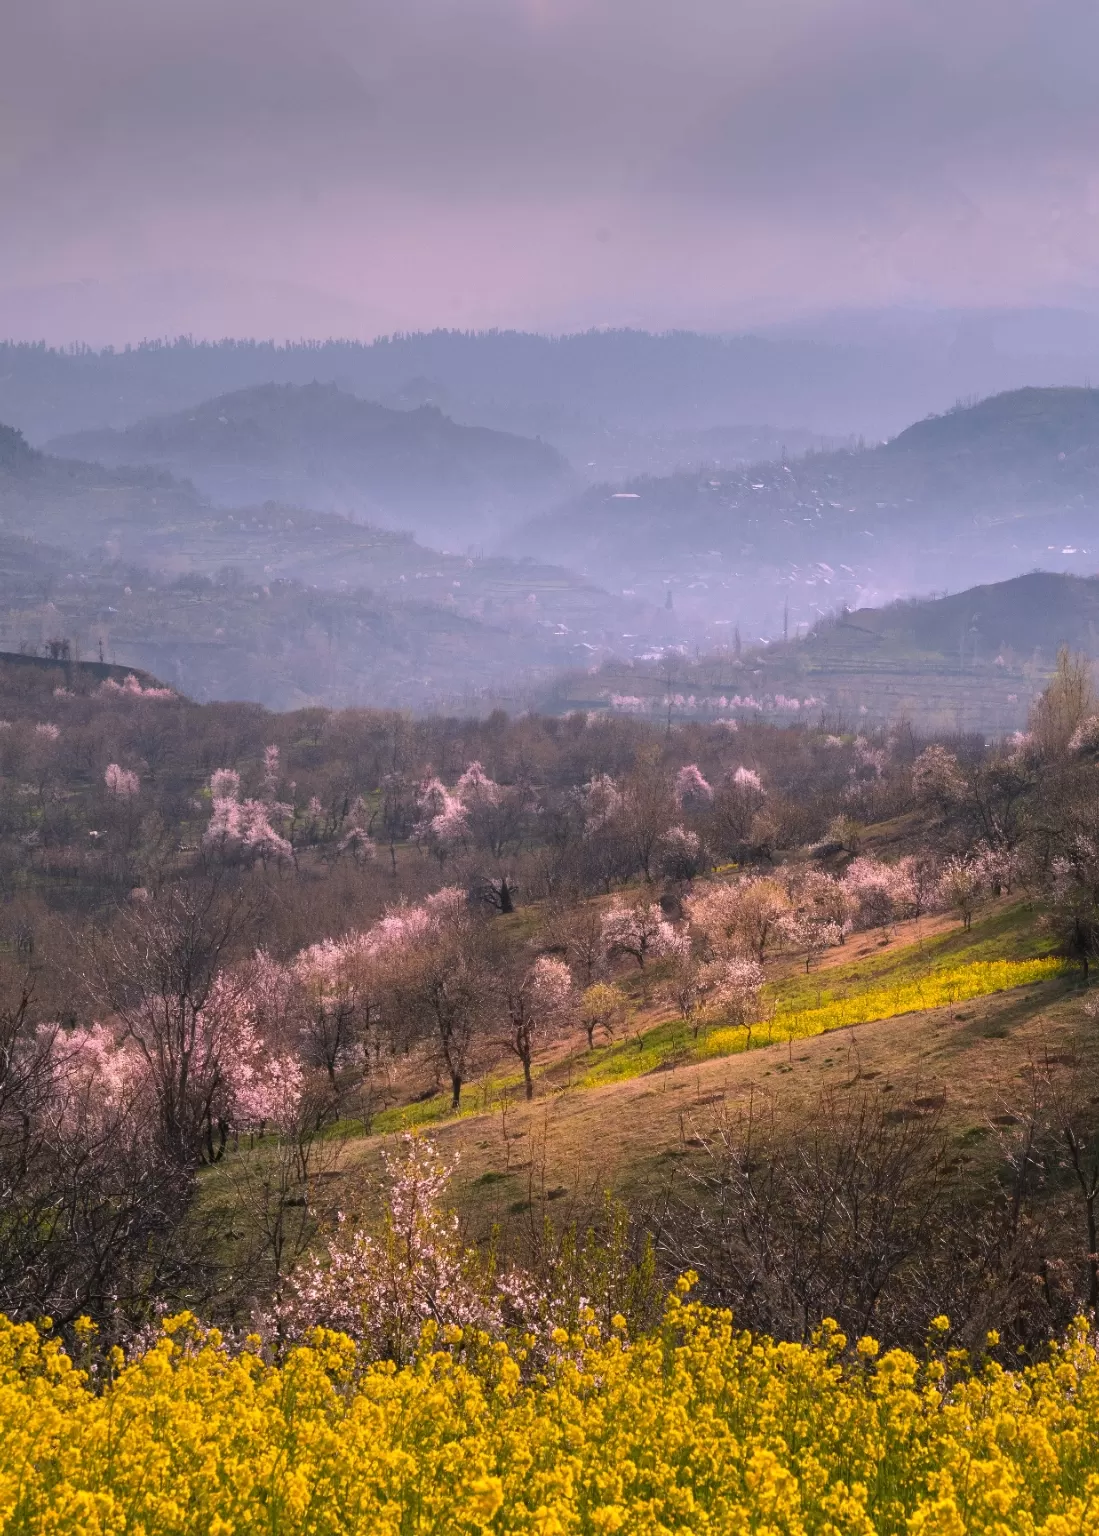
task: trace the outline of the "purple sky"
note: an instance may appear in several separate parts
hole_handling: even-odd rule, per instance
[[[841,305],[1089,302],[1099,288],[1099,10],[1092,0],[6,0],[0,63],[0,334],[98,342],[161,334],[362,335],[440,325],[571,329],[599,323],[734,328]]]

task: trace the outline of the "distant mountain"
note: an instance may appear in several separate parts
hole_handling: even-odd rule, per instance
[[[798,427],[832,438],[860,434],[875,440],[894,434],[906,423],[967,396],[985,396],[1027,384],[1080,383],[1099,374],[1099,326],[1094,315],[1067,311],[867,311],[733,336],[603,329],[556,337],[511,331],[413,333],[364,342],[334,340],[283,345],[251,341],[147,343],[116,350],[0,343],[0,418],[20,427],[36,445],[64,433],[103,427],[124,428],[151,414],[175,413],[212,397],[263,383],[331,382],[362,398],[409,405],[430,401],[456,419],[548,439],[579,468],[597,460],[599,474],[665,472],[686,459],[656,464],[641,438],[650,433],[699,432],[717,426],[767,422],[780,433]],[[81,326],[70,310],[74,338],[102,328]],[[336,318],[321,328],[329,337],[342,331]],[[606,462],[607,434],[617,440],[610,466]],[[28,295],[13,301],[20,316],[28,312]],[[249,314],[248,295],[238,295],[237,311]]]
[[[224,506],[275,499],[364,516],[384,526],[412,525],[435,536],[453,534],[460,543],[498,522],[506,506],[522,505],[529,511],[565,489],[570,469],[559,453],[547,444],[500,431],[458,425],[432,404],[402,411],[359,399],[330,383],[266,384],[224,395],[174,415],[148,418],[126,429],[79,433],[51,441],[49,451],[114,466],[138,464],[155,466],[186,477]]]
[[[840,611],[820,623],[804,638],[760,647],[735,647],[692,660],[669,651],[647,663],[609,661],[592,673],[575,674],[552,685],[539,700],[540,706],[556,710],[597,709],[668,718],[735,718],[759,713],[778,721],[829,719],[837,729],[886,724],[904,717],[924,731],[975,731],[992,736],[1023,727],[1029,706],[1052,672],[1059,647],[1067,646],[1099,661],[1099,577],[1082,578],[1060,573],[1034,572],[1005,581],[982,585],[945,597],[907,600],[876,608]]]
[[[785,603],[797,623],[838,605],[885,599],[916,590],[1009,576],[1032,565],[1089,571],[1099,565],[1099,391],[1075,388],[1025,389],[1005,394],[913,425],[889,443],[865,450],[818,453],[729,472],[707,471],[598,487],[515,533],[508,547],[548,558],[567,558],[595,580],[622,582],[653,600],[669,588],[680,611],[728,621],[741,619],[748,630],[778,632]]]

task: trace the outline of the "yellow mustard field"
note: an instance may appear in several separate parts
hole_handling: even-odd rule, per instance
[[[955,1004],[1062,975],[1070,969],[1062,959],[1038,959],[977,961],[944,968],[920,977],[830,1000],[818,1007],[796,1010],[777,1008],[773,1017],[752,1025],[713,1029],[700,1044],[700,1054],[707,1057],[734,1054],[755,1045],[812,1037],[837,1029],[886,1019],[909,1013]]]
[[[250,1344],[236,1352],[185,1316],[167,1323],[159,1343],[127,1363],[115,1354],[108,1380],[95,1387],[56,1343],[32,1326],[0,1322],[0,1528],[5,1533],[140,1533],[144,1536],[252,1536],[506,1532],[705,1536],[712,1533],[944,1536],[1091,1536],[1099,1527],[1099,1358],[1083,1327],[1044,1363],[1009,1372],[989,1359],[968,1363],[939,1342],[922,1359],[860,1340],[853,1348],[827,1323],[811,1345],[779,1344],[738,1331],[729,1315],[686,1302],[682,1281],[658,1334],[630,1344],[619,1331],[553,1335],[554,1357],[536,1373],[524,1348],[428,1333],[415,1363],[403,1369],[361,1362],[347,1336],[321,1333],[272,1366]],[[946,1319],[935,1320],[932,1339],[948,1340]]]

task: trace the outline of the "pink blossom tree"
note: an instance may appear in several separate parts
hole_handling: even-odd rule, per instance
[[[106,679],[99,687],[98,692],[103,695],[114,695],[128,698],[155,701],[174,700],[177,696],[172,689],[153,686],[145,687],[134,673],[128,673],[121,684],[110,678]]]
[[[497,972],[496,992],[499,1011],[504,1028],[503,1043],[520,1061],[523,1073],[526,1099],[533,1100],[534,1092],[531,1069],[535,1053],[565,1032],[576,1019],[577,1001],[568,965],[557,957],[541,956],[531,966]]]
[[[845,873],[844,882],[852,906],[854,927],[861,929],[889,925],[898,915],[901,894],[896,869],[866,854],[852,860]]]
[[[437,777],[422,784],[417,796],[419,819],[412,830],[414,839],[433,853],[441,864],[468,841],[470,833],[468,810],[458,795],[451,793]]]
[[[228,858],[238,858],[250,863],[256,862],[293,863],[293,846],[270,824],[273,816],[286,817],[292,809],[274,802],[240,798],[240,775],[233,769],[219,769],[210,777],[211,817],[203,837],[203,846]]]
[[[271,744],[264,749],[264,763],[263,782],[264,798],[273,801],[276,797],[280,772],[280,752],[277,745]]]
[[[734,786],[745,793],[761,796],[765,793],[760,773],[743,765],[739,765],[730,777]]]
[[[136,772],[124,769],[118,763],[110,763],[104,773],[104,781],[108,794],[120,800],[131,800],[140,793],[140,779]]]
[[[224,1151],[231,1123],[232,1076],[235,1066],[253,1052],[251,1024],[242,1005],[241,983],[220,968],[241,919],[240,899],[224,899],[215,887],[148,900],[132,907],[94,951],[94,970],[88,979],[93,994],[115,1019],[121,1037],[140,1057],[148,1076],[160,1143],[166,1155],[181,1168],[218,1160]]]
[[[618,900],[604,913],[602,920],[602,934],[605,951],[610,955],[630,955],[643,970],[648,959],[680,956],[690,946],[686,935],[680,934],[664,916],[658,904],[637,903],[632,905]]]
[[[478,1035],[490,1006],[490,991],[480,930],[461,893],[447,887],[416,907],[392,908],[372,931],[372,939],[384,968],[385,1005],[389,1018],[399,1020],[402,1028],[426,1042],[438,1068],[450,1082],[452,1108],[458,1109]]]
[[[614,779],[605,773],[595,776],[576,793],[576,801],[579,808],[583,832],[586,837],[591,837],[618,817],[622,808],[622,794]]]
[[[700,971],[699,983],[708,1013],[720,1013],[728,1023],[743,1024],[757,1016],[759,996],[763,983],[763,968],[758,962],[744,958],[712,960],[703,964]]]
[[[781,943],[787,935],[791,904],[787,893],[777,880],[766,876],[714,884],[688,901],[687,905],[690,922],[700,932],[709,955],[714,958],[739,958],[752,954],[761,965],[768,950]]]
[[[753,1015],[763,981],[762,967],[756,961],[739,958],[725,958],[701,961],[689,953],[678,957],[673,968],[670,993],[681,1017],[697,1039],[702,1023],[720,1018],[726,1023],[742,1023]]]
[[[703,775],[697,764],[692,763],[681,768],[676,775],[674,786],[674,796],[677,807],[681,812],[701,811],[706,809],[713,801],[714,791]]]
[[[669,827],[659,840],[658,849],[659,869],[667,880],[683,881],[692,879],[700,873],[705,865],[701,838],[696,832],[680,825]]]
[[[967,789],[966,781],[956,756],[941,744],[931,744],[918,756],[912,768],[912,788],[917,801],[938,805],[944,810],[964,799]]]
[[[792,911],[789,918],[788,930],[794,946],[804,951],[806,959],[806,974],[810,969],[812,959],[829,948],[842,943],[852,926],[852,912],[849,894],[843,883],[821,870],[809,870],[791,888]]]
[[[970,928],[974,909],[986,891],[984,872],[979,861],[961,855],[948,858],[943,864],[940,881],[941,898],[944,905],[957,911],[962,919],[963,927],[967,932]]]

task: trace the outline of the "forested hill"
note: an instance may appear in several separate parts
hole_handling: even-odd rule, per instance
[[[1072,456],[1084,455],[1091,464],[1099,457],[1099,391],[1088,388],[1026,388],[994,396],[912,424],[877,451],[885,461],[913,460],[924,454],[939,464],[953,459],[969,478],[989,471],[1024,472],[1053,460],[1069,464],[1066,475],[1073,473]]]
[[[266,384],[221,396],[174,415],[148,418],[123,431],[84,432],[51,442],[51,451],[110,464],[149,463],[194,479],[199,486],[227,505],[272,497],[337,510],[348,508],[369,513],[383,522],[410,511],[444,529],[450,521],[500,499],[524,498],[528,509],[565,490],[569,468],[559,453],[544,442],[484,428],[459,425],[431,404],[401,411],[357,398],[332,384]]]
[[[1051,667],[1062,645],[1099,659],[1099,577],[1074,577],[1068,574],[1035,571],[1007,581],[977,586],[955,594],[896,602],[883,608],[848,611],[824,622],[798,646],[820,656],[894,650],[935,654],[952,661],[963,656],[967,662],[1018,662],[1036,660]]]
[[[0,469],[12,472],[17,472],[39,457],[28,445],[24,436],[20,431],[0,423]]]
[[[536,519],[514,537],[515,549],[560,559],[563,549],[595,579],[619,578],[656,593],[665,582],[682,592],[681,601],[776,632],[784,599],[800,619],[873,594],[876,599],[1011,576],[1039,565],[1086,573],[1095,563],[1099,484],[1099,392],[1088,389],[1018,390],[915,424],[889,443],[865,450],[823,453],[731,471],[712,470],[591,489],[555,516]]]
[[[282,502],[218,509],[188,484],[153,466],[111,468],[31,450],[18,432],[0,428],[0,647],[38,651],[66,640],[74,653],[147,668],[196,698],[246,698],[282,708],[309,702],[479,708],[486,693],[522,698],[533,679],[607,655],[615,647],[643,649],[649,635],[666,636],[663,616],[628,598],[612,596],[566,571],[534,562],[442,552],[417,543],[410,535]]]

